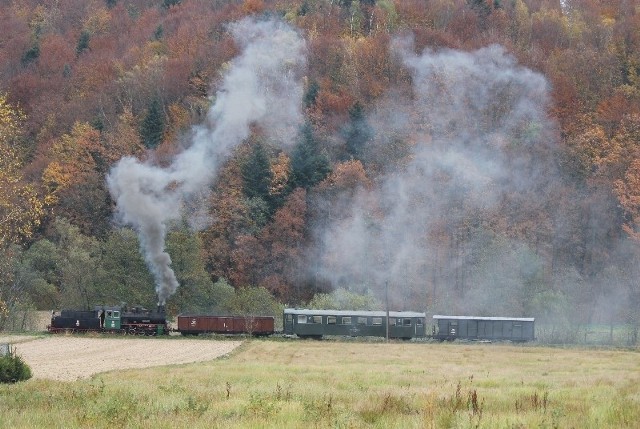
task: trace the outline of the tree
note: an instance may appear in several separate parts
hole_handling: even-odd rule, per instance
[[[110,165],[110,158],[102,141],[100,132],[86,123],[76,123],[70,133],[64,135],[55,141],[50,148],[48,157],[49,163],[43,172],[42,179],[46,192],[45,201],[55,215],[64,216],[81,228],[84,233],[104,235],[110,227],[111,208],[109,204],[109,198],[105,183],[104,176]]]
[[[624,180],[617,180],[615,183],[615,191],[619,201],[624,211],[625,217],[625,222],[623,228],[627,234],[635,240],[640,241],[640,158],[634,159],[626,173]]]
[[[303,280],[300,274],[303,264],[303,252],[306,227],[307,206],[306,201],[306,193],[304,189],[297,189],[289,197],[286,202],[275,214],[272,221],[264,230],[260,237],[262,244],[268,253],[269,257],[261,267],[261,279],[258,284],[265,287],[278,298],[283,300],[300,298],[300,291],[293,289]]]
[[[346,142],[346,150],[348,155],[353,158],[362,160],[366,149],[366,145],[373,139],[373,131],[366,118],[364,112],[362,105],[358,102],[356,102],[349,111],[349,115],[350,121],[343,132],[343,137]]]
[[[213,288],[211,290],[209,307],[205,310],[220,314],[228,314],[233,312],[232,310],[235,294],[235,289],[223,278],[221,278],[213,284]]]
[[[157,304],[157,299],[153,282],[153,278],[139,250],[139,243],[136,233],[130,229],[124,228],[118,228],[110,231],[105,240],[101,245],[102,252],[101,263],[102,269],[99,281],[100,287],[97,296],[97,302],[107,304],[117,304],[121,302],[126,302],[132,305],[140,305],[151,308]]]
[[[312,80],[309,84],[304,95],[303,99],[305,107],[308,108],[312,107],[315,103],[317,98],[320,87],[316,80]]]
[[[152,149],[156,148],[162,142],[165,128],[165,118],[162,105],[158,97],[154,97],[148,107],[147,112],[141,124],[140,130],[140,134],[145,147]]]
[[[298,140],[291,157],[292,177],[294,187],[300,187],[308,189],[323,180],[331,171],[328,157],[320,147],[320,143],[314,134],[311,124],[306,123],[299,132]]]
[[[381,310],[385,306],[369,292],[362,294],[355,293],[343,288],[340,288],[330,293],[316,293],[306,306],[307,308],[314,309],[354,310]]]
[[[28,297],[29,301],[39,310],[48,310],[60,307],[60,293],[61,275],[60,268],[61,256],[58,249],[55,244],[46,239],[41,239],[32,244],[21,256],[19,261],[16,266],[14,278],[16,283],[20,283],[23,294],[23,300]]]
[[[259,197],[267,201],[269,197],[269,189],[272,179],[272,175],[269,158],[262,142],[256,142],[252,147],[250,154],[242,165],[243,189],[244,194],[249,198]]]
[[[235,296],[231,300],[230,306],[232,313],[240,315],[271,316],[277,317],[282,315],[282,305],[278,303],[270,293],[265,288],[257,287],[243,287],[236,290]]]
[[[32,375],[30,367],[24,362],[22,358],[18,355],[14,352],[0,356],[0,383],[14,383],[30,379]]]
[[[24,163],[19,149],[22,136],[22,123],[25,118],[23,113],[9,104],[5,94],[0,94],[0,249],[12,243],[18,243],[31,237],[40,224],[44,214],[43,203],[40,199],[34,186],[24,180],[21,169]]]
[[[73,225],[67,220],[61,217],[53,222],[50,240],[55,245],[55,279],[60,299],[58,304],[64,308],[73,308],[92,309],[94,304],[99,301],[101,285],[98,280],[102,278],[101,255],[99,243],[95,238],[83,235],[78,227]]]
[[[81,33],[76,46],[76,55],[79,56],[86,50],[89,49],[89,43],[91,36],[91,35],[88,30],[83,30]]]
[[[205,269],[202,249],[203,245],[201,237],[183,227],[174,229],[167,236],[167,251],[171,256],[171,264],[180,285],[175,294],[168,298],[167,306],[176,312],[181,311],[204,311],[209,309],[213,303],[211,294],[213,287],[211,280]]]
[[[272,180],[269,189],[269,196],[272,202],[272,206],[276,209],[282,205],[291,191],[291,159],[282,151],[271,165],[271,170]]]

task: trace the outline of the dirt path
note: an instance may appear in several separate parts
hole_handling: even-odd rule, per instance
[[[31,368],[34,378],[69,381],[89,377],[98,373],[119,369],[141,368],[212,360],[229,353],[242,343],[239,341],[225,341],[181,339],[135,338],[89,338],[65,336],[28,337],[22,336],[0,336],[0,343],[12,343],[14,349]]]

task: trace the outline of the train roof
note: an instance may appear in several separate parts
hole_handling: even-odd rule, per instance
[[[499,321],[513,321],[530,322],[534,322],[536,318],[523,318],[501,317],[488,317],[482,316],[478,317],[474,316],[458,316],[438,315],[434,315],[432,319],[441,319],[464,320],[476,320]]]
[[[376,311],[358,310],[328,310],[306,309],[294,309],[288,308],[284,310],[285,314],[314,315],[346,316],[364,317],[368,316],[377,317],[386,317],[387,312],[383,310]],[[400,311],[389,311],[389,317],[418,317],[425,318],[427,313],[422,312]]]

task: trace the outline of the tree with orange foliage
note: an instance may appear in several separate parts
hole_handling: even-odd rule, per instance
[[[299,188],[290,195],[286,202],[275,214],[272,222],[265,228],[260,237],[263,246],[269,256],[265,260],[261,279],[258,285],[266,288],[280,300],[295,300],[300,298],[301,291],[297,287],[301,284],[302,278],[299,272],[303,270],[303,254],[306,226],[307,207],[305,190]]]
[[[102,143],[100,132],[86,123],[76,123],[70,134],[65,134],[53,144],[49,155],[50,163],[43,171],[42,180],[46,190],[45,201],[54,215],[66,217],[79,227],[85,233],[102,235],[109,229],[110,225],[109,219],[111,214],[108,195],[105,185],[104,176],[110,166],[109,158]]]

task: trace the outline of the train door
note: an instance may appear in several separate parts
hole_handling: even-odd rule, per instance
[[[289,313],[285,313],[284,316],[284,334],[292,335],[293,333],[293,325],[294,321],[293,314]]]
[[[114,309],[105,309],[104,324],[104,328],[108,330],[121,330],[121,315],[120,310]]]
[[[512,338],[515,340],[522,340],[523,338],[522,325],[521,323],[514,323],[513,326],[512,334]]]
[[[459,333],[458,326],[458,322],[456,321],[449,321],[448,326],[447,333],[448,337],[452,338],[452,339],[457,337]]]

